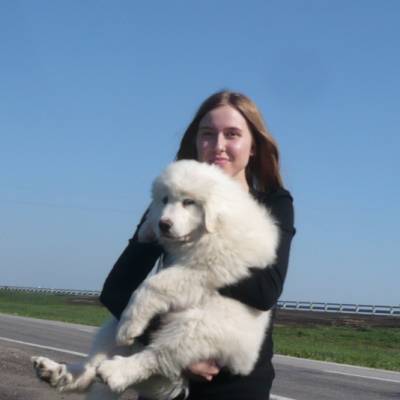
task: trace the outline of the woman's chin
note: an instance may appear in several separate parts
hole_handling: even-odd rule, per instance
[[[226,161],[215,161],[210,164],[214,165],[223,170],[226,172],[230,171],[229,170],[229,163]]]

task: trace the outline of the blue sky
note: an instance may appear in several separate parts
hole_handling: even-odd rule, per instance
[[[148,200],[151,181],[173,157],[181,136],[202,100],[222,87],[241,91],[255,99],[281,149],[283,178],[295,199],[297,234],[294,241],[288,278],[282,299],[377,304],[399,304],[400,271],[398,258],[400,211],[399,169],[400,81],[399,23],[400,5],[399,1],[235,1],[115,1],[3,1],[0,8],[0,285],[14,285],[88,289],[100,289],[107,274],[131,236]]]

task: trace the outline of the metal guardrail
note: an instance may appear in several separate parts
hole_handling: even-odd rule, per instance
[[[400,316],[400,306],[373,305],[357,304],[328,303],[316,302],[288,301],[278,301],[278,308],[283,309],[290,310],[313,311],[325,312],[340,313],[347,313],[371,315],[396,316]]]
[[[79,296],[100,296],[100,291],[87,290],[65,289],[52,288],[30,287],[6,286],[0,286],[0,290],[16,291],[23,292],[47,293],[52,294],[74,295]]]
[[[278,309],[321,312],[344,313],[371,315],[395,316],[400,317],[400,306],[371,305],[359,304],[331,303],[315,302],[293,301],[278,301]],[[5,286],[0,286],[0,290],[27,292],[44,293],[83,296],[91,296],[95,297],[100,295],[100,291],[88,290],[64,289],[51,288],[31,287]]]

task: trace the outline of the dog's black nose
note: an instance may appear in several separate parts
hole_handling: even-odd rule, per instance
[[[169,231],[172,226],[172,221],[168,219],[164,220],[160,220],[159,223],[159,227],[161,231],[161,232],[166,233]]]

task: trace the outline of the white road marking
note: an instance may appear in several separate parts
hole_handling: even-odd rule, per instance
[[[396,383],[400,383],[400,380],[398,380],[383,378],[370,376],[355,374],[342,372],[329,370],[324,370],[323,372],[334,374],[343,375],[349,376],[362,378],[367,379],[383,381],[388,382]]]
[[[87,354],[73,351],[69,350],[66,350],[59,348],[48,346],[41,345],[29,342],[26,342],[8,338],[0,336],[0,340],[2,340],[14,343],[26,345],[33,347],[41,348],[69,354],[85,357],[87,356]]]
[[[46,346],[33,343],[29,342],[21,341],[13,339],[0,336],[0,340],[1,340],[13,343],[27,345],[33,347],[51,350],[59,352],[64,353],[85,357],[87,356],[87,354],[63,349],[50,346]],[[270,398],[272,400],[296,400],[294,399],[280,396],[272,394]]]

